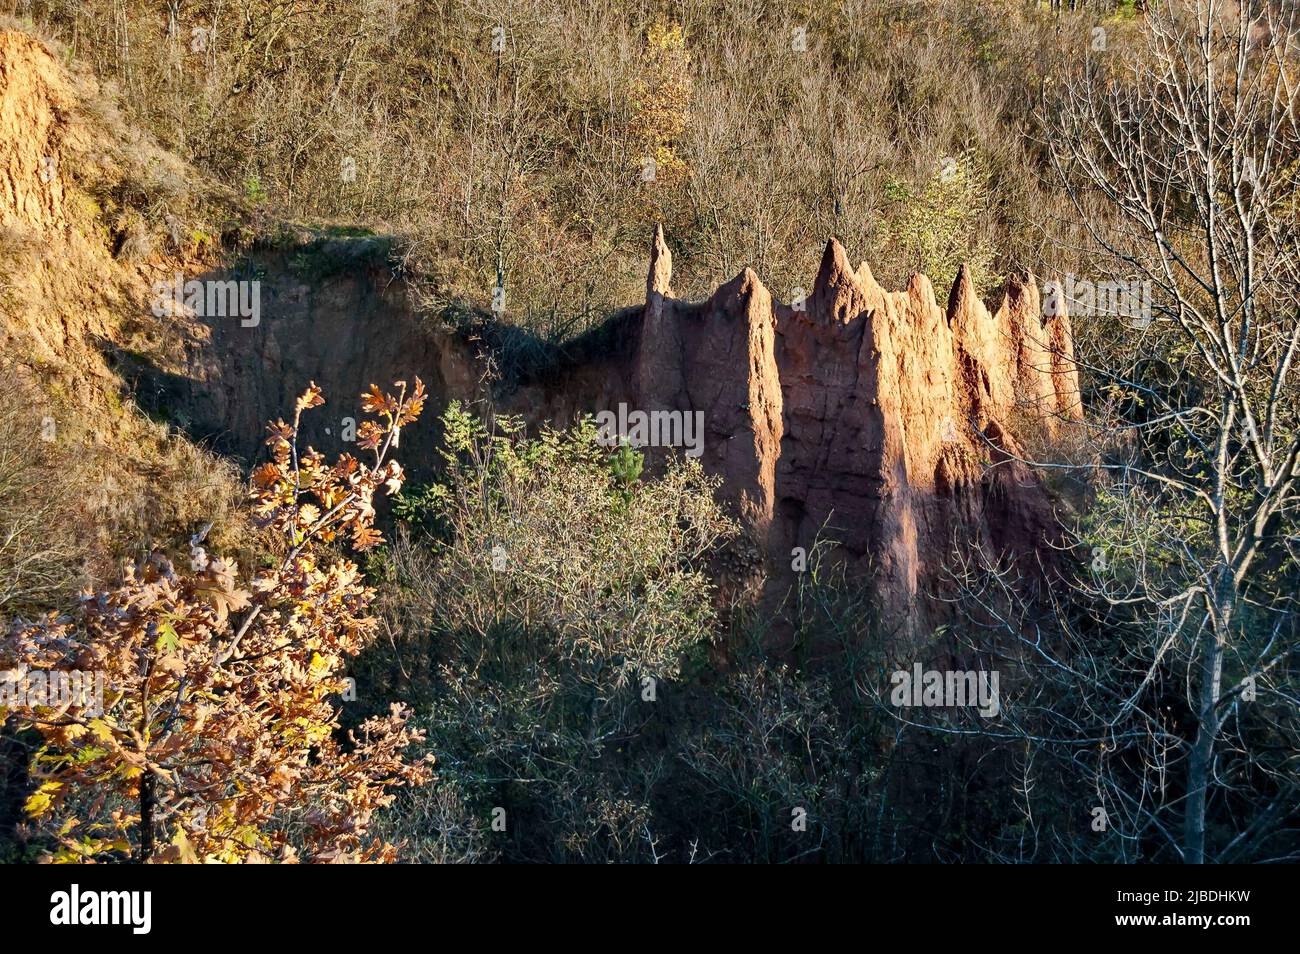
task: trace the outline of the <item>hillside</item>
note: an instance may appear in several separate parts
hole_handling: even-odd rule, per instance
[[[22,484],[34,481],[36,497],[5,498],[5,508],[54,506],[59,517],[31,528],[19,551],[41,536],[57,564],[36,573],[33,586],[55,585],[63,590],[114,575],[118,559],[158,541],[190,532],[207,519],[227,524],[238,496],[238,472],[174,428],[140,414],[131,382],[122,375],[122,355],[144,355],[163,366],[184,354],[193,329],[157,321],[149,308],[151,280],[169,268],[194,269],[195,244],[207,223],[199,218],[172,248],[159,248],[143,229],[138,208],[162,187],[176,189],[176,200],[205,216],[222,193],[123,122],[113,102],[86,73],[70,74],[40,41],[16,31],[0,32],[0,159],[4,168],[0,210],[4,247],[0,359],[4,367],[3,415],[27,474],[14,477]],[[23,583],[15,581],[10,611],[27,605]],[[221,539],[234,540],[234,526],[220,530]]]
[[[568,349],[584,357],[558,362],[545,386],[500,382],[500,410],[562,427],[620,406],[705,416],[704,468],[723,477],[722,493],[744,517],[779,590],[788,587],[790,554],[825,535],[837,541],[863,574],[877,574],[884,615],[907,619],[939,586],[942,562],[952,547],[1034,555],[1055,534],[1051,501],[1018,457],[1081,413],[1065,314],[1044,325],[1034,277],[1017,278],[992,310],[981,304],[963,267],[942,310],[925,275],[914,275],[905,293],[885,293],[866,266],[850,270],[841,244],[832,240],[801,308],[778,303],[749,268],[696,305],[671,298],[672,259],[660,230],[650,249],[647,303],[632,319],[614,319],[626,340],[603,353],[579,339]],[[5,350],[52,394],[68,390],[89,413],[106,416],[126,398],[165,424],[173,442],[195,441],[255,463],[264,422],[275,417],[312,380],[332,395],[358,394],[379,377],[422,378],[430,387],[435,408],[479,397],[483,360],[463,335],[421,321],[406,281],[393,271],[383,239],[324,236],[287,225],[241,249],[236,232],[242,209],[194,170],[123,128],[90,81],[74,82],[38,42],[10,31],[0,49],[6,75],[6,227],[45,249],[42,270],[17,269]],[[172,178],[203,213],[225,223],[226,239],[195,250],[150,237],[127,204],[132,174]],[[256,276],[260,310],[256,322],[187,308],[156,315],[154,286],[175,276],[210,284]],[[138,461],[142,419],[122,410],[125,433],[81,422],[107,445]],[[306,435],[321,450],[343,449],[341,417],[319,421]],[[407,444],[426,455],[437,435],[428,423]],[[418,456],[410,465],[427,474],[430,466]],[[55,314],[36,303],[59,302]],[[207,516],[190,508],[193,525]],[[171,533],[185,529],[176,513]],[[589,339],[610,340],[599,328]]]
[[[834,3],[524,6],[494,11],[458,0],[176,2],[39,0],[0,27],[0,860],[51,862],[1189,862],[1297,860],[1300,416],[1294,356],[1300,344],[1299,25],[1271,5],[838,0]]]

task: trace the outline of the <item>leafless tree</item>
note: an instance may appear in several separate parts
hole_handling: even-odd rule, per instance
[[[1294,360],[1300,339],[1300,204],[1295,196],[1300,140],[1297,130],[1297,19],[1267,3],[1190,0],[1161,4],[1148,13],[1144,54],[1120,67],[1097,61],[1063,83],[1049,111],[1050,156],[1113,273],[1150,283],[1150,311],[1126,312],[1124,321],[1084,320],[1085,337],[1107,327],[1123,339],[1084,357],[1097,390],[1120,396],[1120,418],[1104,427],[1109,446],[1100,466],[1110,477],[1080,535],[1095,556],[1087,589],[1106,625],[1145,633],[1106,658],[1134,665],[1133,673],[1073,672],[1099,693],[1118,693],[1106,725],[1151,701],[1151,682],[1182,672],[1189,725],[1177,727],[1155,710],[1129,728],[1146,733],[1145,752],[1166,746],[1166,757],[1144,764],[1163,772],[1176,762],[1185,774],[1178,836],[1150,798],[1153,780],[1118,792],[1131,800],[1128,808],[1160,828],[1188,864],[1233,857],[1294,805],[1296,774],[1293,758],[1275,759],[1267,786],[1254,774],[1267,768],[1238,723],[1237,708],[1255,697],[1281,707],[1279,728],[1294,730],[1296,700],[1279,680],[1295,654],[1294,529],[1300,461],[1300,397]],[[1216,797],[1221,814],[1243,809],[1236,784],[1261,785],[1244,818],[1231,817],[1222,845],[1207,844],[1207,810]],[[1085,201],[1098,194],[1116,215],[1106,224],[1087,217]]]

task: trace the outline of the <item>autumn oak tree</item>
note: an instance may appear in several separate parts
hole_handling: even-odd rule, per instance
[[[391,395],[373,386],[361,401],[370,418],[358,430],[358,446],[368,461],[343,453],[332,466],[311,447],[299,453],[300,415],[325,402],[314,382],[297,401],[292,424],[279,419],[269,427],[271,460],[254,471],[250,496],[254,515],[280,543],[274,567],[242,580],[237,566],[205,551],[202,531],[192,541],[188,572],[158,554],[129,569],[117,590],[84,596],[75,618],[51,616],[37,623],[16,622],[0,644],[0,676],[17,683],[34,671],[80,670],[103,673],[103,703],[0,709],[0,719],[11,715],[40,738],[28,768],[37,788],[25,804],[32,828],[52,841],[52,861],[391,861],[397,849],[370,834],[371,815],[391,800],[394,787],[428,782],[431,772],[426,760],[408,762],[403,752],[423,734],[410,728],[402,706],[342,734],[336,701],[348,687],[343,665],[367,645],[375,631],[370,609],[373,593],[352,561],[331,555],[325,545],[337,539],[363,551],[383,541],[374,526],[376,493],[396,494],[403,484],[402,468],[389,457],[403,427],[417,419],[427,394],[418,377],[412,389],[400,381]]]

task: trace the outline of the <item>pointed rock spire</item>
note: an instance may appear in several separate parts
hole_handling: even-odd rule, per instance
[[[855,283],[855,275],[842,245],[837,239],[831,238],[826,245],[814,286],[814,293],[820,292],[825,293],[840,286]]]
[[[846,324],[859,316],[867,307],[867,298],[840,242],[832,237],[827,243],[814,284],[810,312],[813,321]]]
[[[913,272],[909,277],[906,289],[909,298],[924,306],[937,307],[934,290],[928,276],[920,272]]]
[[[948,324],[952,327],[958,317],[965,317],[973,311],[978,301],[974,288],[973,282],[968,264],[962,263],[949,295],[946,313]]]
[[[654,295],[673,297],[671,288],[672,270],[672,254],[666,242],[662,226],[660,223],[656,228],[652,244],[647,283],[647,301],[653,300]]]

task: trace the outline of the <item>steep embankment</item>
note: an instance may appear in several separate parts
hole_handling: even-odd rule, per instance
[[[778,303],[749,268],[698,303],[674,298],[670,249],[659,232],[652,243],[646,303],[575,345],[545,378],[520,382],[498,397],[506,409],[560,425],[611,408],[701,414],[703,464],[724,478],[724,493],[743,518],[772,602],[787,588],[797,552],[823,539],[876,589],[879,617],[892,630],[913,636],[933,623],[946,560],[954,551],[1037,563],[1055,531],[1052,501],[1035,474],[1016,459],[1080,417],[1067,317],[1043,318],[1033,277],[1010,279],[992,313],[979,300],[964,269],[941,307],[927,278],[916,274],[902,293],[883,290],[865,265],[852,269],[839,242],[830,241],[807,301]],[[144,408],[246,460],[257,452],[264,420],[281,415],[310,379],[320,383],[331,401],[306,436],[323,451],[342,449],[355,398],[369,383],[419,375],[431,386],[435,407],[402,449],[413,472],[433,461],[431,428],[439,403],[481,393],[479,346],[420,320],[405,286],[389,269],[383,240],[333,238],[280,228],[274,241],[240,242],[237,226],[223,240],[195,244],[174,238],[176,220],[189,216],[181,233],[201,231],[194,223],[222,208],[239,220],[234,200],[214,194],[202,202],[174,188],[163,204],[171,239],[149,242],[149,216],[131,206],[129,181],[165,167],[175,182],[199,181],[156,148],[129,135],[88,79],[70,79],[41,45],[18,33],[0,33],[0,222],[43,250],[15,265],[0,349],[41,379],[47,394],[72,388],[123,455],[151,429],[130,413],[108,420],[112,399],[131,382]],[[181,309],[156,317],[152,287],[178,274],[185,279],[255,283],[260,310],[256,322]],[[199,503],[181,517],[205,517]]]
[[[9,533],[21,525],[24,514],[39,514],[39,526],[7,541],[2,572],[17,572],[35,549],[53,555],[36,583],[43,599],[115,573],[117,559],[153,541],[191,532],[203,522],[215,521],[217,538],[237,539],[229,524],[239,491],[235,469],[194,445],[174,429],[146,418],[132,407],[127,386],[115,368],[118,354],[140,354],[162,364],[184,351],[185,330],[154,320],[147,307],[149,259],[183,267],[195,249],[190,232],[202,229],[212,196],[175,158],[127,127],[93,77],[66,69],[44,44],[18,31],[0,31],[0,420],[9,449],[20,453],[15,486],[23,487],[20,501],[0,500]],[[149,216],[157,218],[157,231],[177,233],[174,249],[164,249],[150,233]],[[22,594],[12,609],[26,605]]]
[[[86,73],[69,69],[44,43],[19,31],[0,30],[0,379],[0,414],[8,440],[32,449],[31,480],[57,505],[56,528],[71,528],[64,549],[85,557],[76,573],[84,583],[113,576],[118,559],[154,544],[174,544],[211,520],[216,546],[231,550],[249,541],[234,505],[241,495],[239,470],[260,451],[266,421],[283,415],[310,379],[326,386],[330,407],[313,420],[307,439],[335,449],[345,417],[357,415],[357,397],[369,384],[419,374],[441,393],[463,393],[466,362],[441,363],[442,352],[461,354],[448,337],[425,329],[387,266],[383,240],[333,238],[275,222],[180,161],[122,119],[111,94]],[[253,325],[236,317],[219,317],[159,299],[158,285],[180,281],[233,282],[256,286],[267,319]],[[429,448],[435,414],[408,441]],[[22,504],[40,512],[46,499]]]
[[[187,427],[222,451],[248,463],[260,452],[265,422],[281,416],[310,380],[318,382],[325,391],[327,406],[305,420],[304,437],[324,453],[356,450],[347,444],[359,415],[358,397],[370,384],[422,378],[433,397],[432,409],[403,436],[404,460],[413,476],[428,477],[436,442],[438,413],[447,400],[474,396],[479,380],[473,349],[458,336],[416,314],[407,285],[394,275],[388,261],[388,241],[376,238],[331,238],[300,232],[279,235],[274,245],[259,245],[240,257],[238,268],[211,269],[193,277],[204,281],[254,281],[261,314],[256,324],[229,317],[182,315],[181,319],[196,328],[196,341],[187,351],[183,367],[161,376],[156,369],[141,369],[141,380],[162,391],[157,398],[160,407],[184,418]]]

